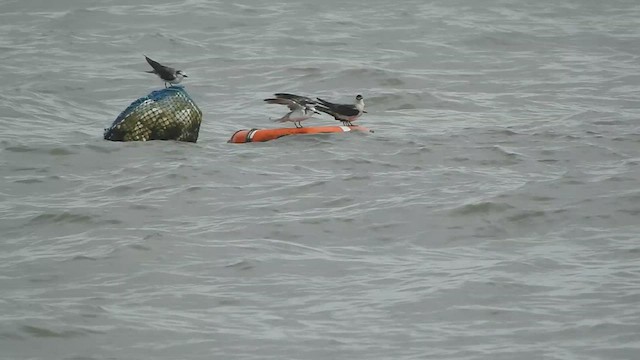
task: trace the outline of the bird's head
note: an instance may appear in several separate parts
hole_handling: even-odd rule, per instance
[[[361,112],[365,112],[364,109],[365,105],[362,94],[361,96],[359,93],[356,97],[356,98],[354,106]]]
[[[185,78],[189,77],[181,70],[177,70],[176,73],[176,75],[181,76]]]

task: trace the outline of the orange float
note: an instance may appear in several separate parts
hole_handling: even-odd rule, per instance
[[[372,132],[374,131],[362,126],[355,125],[353,126],[320,126],[316,127],[288,128],[256,129],[248,129],[240,130],[234,133],[228,143],[235,143],[263,142],[276,139],[281,137],[290,135],[311,134],[337,133],[346,132]]]

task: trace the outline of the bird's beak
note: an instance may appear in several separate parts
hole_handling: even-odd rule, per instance
[[[183,74],[183,77],[187,78],[188,76],[185,74]]]
[[[367,111],[363,110],[363,113],[369,113]]]

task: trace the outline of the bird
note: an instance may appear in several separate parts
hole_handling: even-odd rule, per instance
[[[165,83],[165,87],[167,87],[167,83],[172,84],[177,84],[181,82],[184,78],[189,77],[181,70],[177,70],[171,67],[165,66],[151,59],[145,55],[146,60],[153,69],[152,71],[145,71],[148,73],[153,73],[159,76]]]
[[[293,122],[296,128],[302,128],[301,122],[312,117],[314,113],[320,115],[320,113],[314,108],[317,102],[310,98],[303,96],[285,93],[274,93],[275,98],[264,99],[265,102],[272,104],[277,104],[286,105],[291,111],[282,117],[273,121],[278,122],[286,122],[288,121]]]
[[[317,97],[318,103],[316,107],[317,110],[328,114],[332,116],[337,120],[342,122],[345,125],[352,126],[352,122],[359,118],[362,114],[367,112],[364,109],[365,104],[362,95],[357,95],[354,104],[338,104],[327,101]]]

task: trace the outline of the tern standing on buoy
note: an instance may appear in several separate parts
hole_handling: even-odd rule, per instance
[[[165,87],[167,87],[167,83],[172,84],[177,84],[181,82],[184,78],[189,77],[181,70],[177,70],[171,67],[165,66],[151,59],[145,55],[145,59],[154,70],[150,71],[147,71],[147,73],[153,73],[159,76],[165,83]]]
[[[307,97],[284,93],[276,93],[274,98],[264,99],[265,102],[272,104],[277,104],[286,105],[291,111],[282,117],[273,121],[280,122],[293,122],[296,128],[302,128],[301,122],[310,118],[315,114],[321,114],[315,109],[316,101],[313,100]]]
[[[365,113],[364,108],[365,104],[362,95],[357,95],[354,104],[337,104],[318,98],[317,99],[319,103],[316,107],[317,110],[328,114],[332,116],[337,120],[342,122],[345,125],[353,126],[351,122],[355,120]]]

